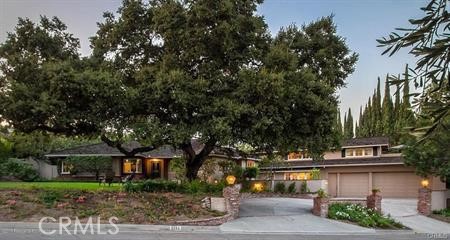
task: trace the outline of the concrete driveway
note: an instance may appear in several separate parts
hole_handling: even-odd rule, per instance
[[[421,233],[450,233],[450,224],[427,217],[418,214],[417,209],[417,199],[382,199],[382,210],[385,214],[389,214],[396,220],[400,222],[404,225],[412,229],[416,232]]]
[[[278,198],[255,198],[241,201],[240,214],[239,218],[221,225],[220,229],[225,232],[274,233],[314,233],[318,234],[325,233],[375,233],[374,230],[340,222],[318,217],[311,214],[313,203],[312,199]]]

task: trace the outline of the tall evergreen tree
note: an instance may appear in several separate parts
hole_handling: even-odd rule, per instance
[[[345,117],[344,134],[344,138],[346,139],[350,139],[354,137],[354,131],[353,118],[351,112],[351,108],[349,108],[348,112]]]
[[[388,80],[388,75],[386,76],[385,85],[384,96],[382,110],[383,135],[385,136],[389,136],[393,133],[394,127],[394,108],[391,97],[390,90],[390,86]]]
[[[383,131],[382,116],[381,94],[381,92],[380,79],[379,76],[377,81],[376,96],[376,102],[374,102],[375,107],[374,108],[374,116],[375,114],[374,121],[374,127],[375,135],[381,135]]]

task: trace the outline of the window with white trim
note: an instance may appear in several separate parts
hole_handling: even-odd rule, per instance
[[[73,169],[73,165],[69,163],[65,163],[63,160],[61,163],[61,174],[70,174],[71,170]]]

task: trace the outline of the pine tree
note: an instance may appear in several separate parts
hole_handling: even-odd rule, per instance
[[[377,82],[376,94],[376,98],[374,104],[374,110],[373,108],[374,114],[374,133],[377,137],[378,136],[382,135],[383,131],[382,116],[381,97],[380,80],[379,76]]]

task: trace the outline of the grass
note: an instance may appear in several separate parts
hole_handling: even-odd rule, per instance
[[[55,189],[78,190],[98,190],[115,191],[120,190],[122,185],[118,183],[113,183],[110,187],[106,185],[106,186],[103,185],[99,186],[99,183],[95,182],[0,182],[0,190],[4,189],[7,190],[36,189],[34,188],[43,189]]]

